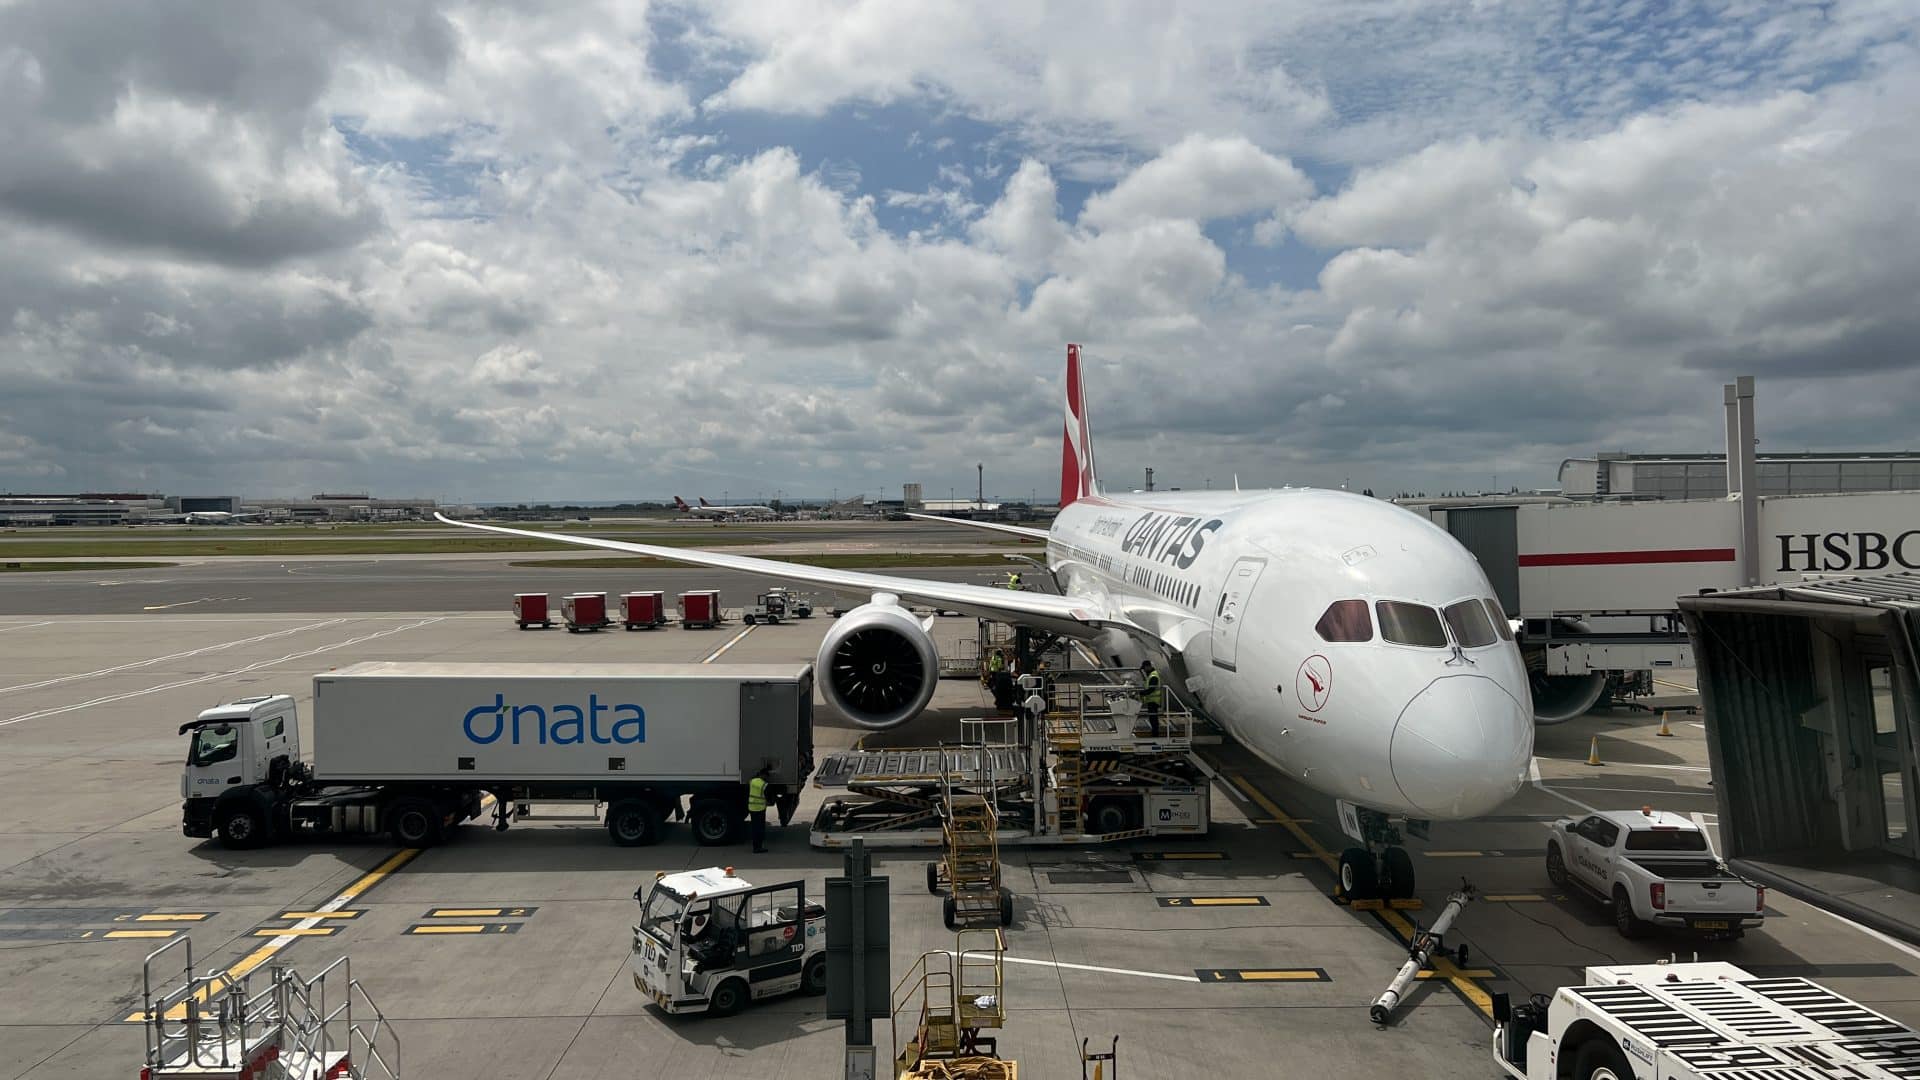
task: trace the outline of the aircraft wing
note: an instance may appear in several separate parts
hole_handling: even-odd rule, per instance
[[[695,549],[658,546],[601,538],[526,530],[454,520],[436,512],[435,518],[445,524],[506,535],[565,543],[793,581],[850,593],[891,593],[903,601],[1018,624],[1078,638],[1089,638],[1097,631],[1110,628],[1139,633],[1142,629],[1123,615],[1102,609],[1096,601],[968,584],[823,568],[788,562]]]
[[[908,513],[909,518],[946,524],[966,526],[1000,532],[1045,542],[1051,536],[1046,530],[1001,523],[952,518],[926,514]]]

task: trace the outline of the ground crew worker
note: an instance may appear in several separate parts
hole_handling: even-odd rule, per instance
[[[1011,590],[1019,591],[1022,587],[1021,576],[1018,572],[1010,572],[1006,587]]]
[[[1148,659],[1143,659],[1140,666],[1144,674],[1144,688],[1140,696],[1140,701],[1146,714],[1151,737],[1158,738],[1160,734],[1159,722],[1163,699],[1163,690],[1160,675]]]
[[[752,844],[753,853],[765,853],[766,820],[769,767],[763,765],[748,784],[747,806]]]

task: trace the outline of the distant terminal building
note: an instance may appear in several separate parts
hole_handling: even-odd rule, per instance
[[[438,505],[431,499],[382,499],[364,495],[319,495],[309,499],[246,499],[230,495],[173,496],[137,493],[13,494],[0,494],[0,528],[71,526],[98,527],[209,521],[188,515],[233,515],[245,520],[314,521],[380,521],[430,518]]]
[[[20,494],[0,494],[0,527],[10,528],[54,526],[111,526],[133,523],[151,516],[168,514],[167,500],[158,495],[135,493],[100,493],[44,494],[24,493]]]
[[[296,521],[366,521],[414,520],[431,518],[438,506],[435,499],[395,499],[375,498],[366,493],[352,494],[321,493],[305,499],[265,498],[245,500],[247,508],[273,519]]]
[[[1595,457],[1566,459],[1558,469],[1562,494],[1575,499],[1718,499],[1728,496],[1726,457],[1722,454],[1646,454],[1602,453]],[[1920,490],[1920,453],[1909,452],[1758,453],[1758,475],[1761,496]]]

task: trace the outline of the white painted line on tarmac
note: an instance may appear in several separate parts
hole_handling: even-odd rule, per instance
[[[158,611],[195,605],[210,602],[224,602],[250,599],[250,597],[240,596],[232,596],[230,597],[203,597],[195,600],[168,604],[143,606],[143,611]]]
[[[56,677],[31,683],[0,687],[0,694],[21,690],[40,689],[65,683],[128,671],[159,663],[190,658],[239,646],[255,644],[309,630],[329,627],[345,621],[339,617],[298,627],[280,630],[245,638],[87,672]]]
[[[1896,949],[1920,961],[1920,950],[1890,936],[1821,907],[1807,904],[1810,909],[1821,913],[1886,945]]]
[[[1531,786],[1541,791],[1577,807],[1589,813],[1600,813],[1598,809],[1582,801],[1548,786],[1540,777],[1539,768],[1539,759],[1536,757],[1531,760],[1529,771]],[[1540,822],[1543,826],[1551,829],[1554,822]]]
[[[54,625],[52,620],[32,623],[0,627],[0,633],[4,633],[15,630],[29,629],[43,626]]]
[[[755,629],[760,624],[749,624],[731,639],[701,661],[702,664],[712,663]]]
[[[193,678],[24,714],[0,721],[0,727],[42,718],[74,712],[99,705],[112,703],[170,690],[182,688],[240,675],[337,649],[363,643],[440,622],[440,618],[431,618],[406,625],[394,627],[225,671],[214,672]]]
[[[1711,772],[1710,767],[1702,766],[1668,765],[1620,761],[1614,763],[1624,769],[1646,768],[1673,771],[1697,772],[1706,773]]]
[[[1165,980],[1197,983],[1201,980],[1196,976],[1162,973],[1052,961],[1004,956],[1004,963],[1046,967],[1057,969],[1080,971],[1104,974],[1123,975]]]

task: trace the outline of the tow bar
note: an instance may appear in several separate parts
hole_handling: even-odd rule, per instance
[[[1370,1007],[1370,1018],[1375,1024],[1385,1025],[1402,1000],[1407,989],[1422,970],[1426,969],[1435,953],[1445,954],[1444,936],[1462,911],[1477,895],[1477,890],[1463,878],[1461,887],[1449,896],[1445,906],[1429,930],[1421,930],[1417,927],[1408,948],[1408,958],[1387,988]],[[1453,959],[1458,966],[1465,967],[1468,961],[1468,947],[1462,943],[1453,952]]]

